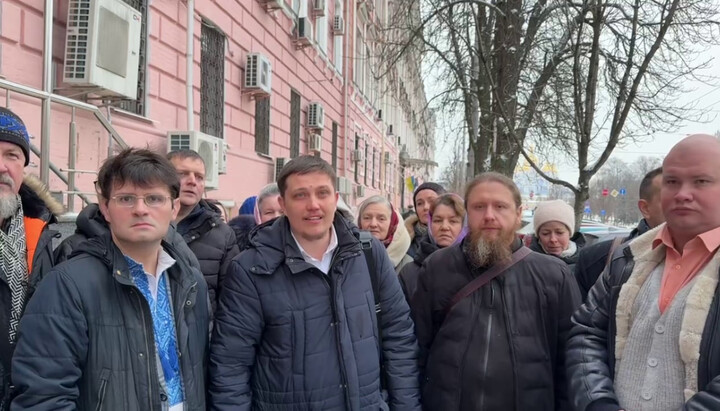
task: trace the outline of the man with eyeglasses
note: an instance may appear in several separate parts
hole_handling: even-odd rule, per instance
[[[18,393],[11,406],[13,410],[100,409],[132,411],[205,410],[206,355],[209,336],[209,308],[206,284],[200,272],[186,264],[173,245],[162,240],[178,212],[180,186],[174,166],[162,156],[144,149],[127,149],[105,161],[99,172],[98,185],[101,196],[100,209],[109,226],[109,232],[85,242],[68,261],[55,267],[41,283],[29,304],[19,330],[18,344],[13,359],[12,375]]]
[[[183,238],[200,263],[200,268],[207,282],[212,310],[215,311],[216,297],[219,293],[225,274],[232,260],[239,252],[233,229],[223,221],[220,210],[204,199],[206,166],[203,159],[197,152],[188,149],[171,151],[167,157],[176,169],[181,184],[179,197],[180,207],[176,220],[178,232]]]

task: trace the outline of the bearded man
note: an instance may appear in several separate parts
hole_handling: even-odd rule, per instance
[[[512,180],[501,174],[490,172],[481,174],[467,185],[465,200],[470,234],[462,243],[439,250],[428,257],[420,274],[418,289],[411,304],[420,350],[420,365],[423,378],[422,404],[425,410],[568,410],[565,371],[565,345],[571,325],[570,317],[580,303],[579,289],[566,264],[559,259],[533,252],[523,247],[515,232],[519,227],[522,213],[520,192]]]

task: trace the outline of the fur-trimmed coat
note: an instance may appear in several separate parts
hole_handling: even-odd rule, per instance
[[[29,234],[26,230],[26,241],[28,241],[28,252],[32,254],[31,264],[32,268],[29,277],[25,302],[29,301],[39,283],[55,264],[53,256],[52,238],[60,235],[47,226],[56,222],[56,216],[63,212],[63,206],[53,199],[45,186],[35,177],[28,174],[24,179],[19,192],[26,224],[26,229],[29,229],[29,223],[32,222],[32,230],[37,235]],[[10,304],[11,298],[7,277],[4,272],[0,272],[0,411],[8,408],[7,388],[10,384],[9,367],[14,348],[8,344],[9,338],[8,333],[11,308]]]
[[[609,267],[588,294],[587,302],[573,316],[574,326],[570,334],[567,357],[568,377],[570,384],[570,398],[576,410],[616,410],[620,408],[613,384],[617,360],[621,359],[632,325],[630,316],[634,302],[642,286],[654,269],[664,260],[666,247],[662,245],[652,249],[652,241],[664,225],[660,225],[615,251]],[[679,349],[683,363],[676,366],[685,368],[685,401],[684,410],[720,410],[720,304],[720,290],[717,286],[720,269],[720,253],[716,253],[707,265],[697,274],[698,278],[688,296],[682,322],[679,341]]]
[[[407,231],[410,237],[411,242],[408,250],[407,254],[414,259],[417,255],[420,249],[420,245],[427,237],[427,233],[422,233],[415,229],[420,223],[418,215],[413,214],[404,220],[404,224]]]

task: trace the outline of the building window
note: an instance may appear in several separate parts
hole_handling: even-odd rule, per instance
[[[269,155],[270,137],[270,98],[263,99],[257,99],[255,103],[255,151],[262,154]]]
[[[137,99],[133,100],[121,100],[116,102],[115,106],[123,110],[136,114],[144,116],[147,114],[145,105],[146,89],[147,57],[147,44],[148,36],[147,29],[148,13],[147,0],[124,0],[125,3],[141,13],[141,28],[139,54],[138,65],[139,65],[137,91]]]
[[[338,137],[338,123],[334,122],[332,124],[332,163],[333,169],[337,172],[337,159],[338,153],[337,155]]]
[[[343,44],[344,36],[337,35],[333,34],[333,59],[335,67],[338,72],[342,73],[343,69]],[[335,0],[335,8],[334,12],[335,16],[343,16],[343,6],[341,1]]]
[[[364,166],[364,185],[368,187],[368,176],[369,172],[368,165],[369,157],[368,159],[369,151],[369,145],[366,141],[365,147]]]
[[[356,183],[359,183],[359,162],[354,160],[356,159],[354,158],[353,157],[354,169],[354,179]],[[358,134],[355,134],[355,151],[359,153],[360,144],[360,140]]]
[[[329,14],[328,9],[328,4],[327,0],[324,4],[324,11],[323,16],[317,18],[315,22],[316,36],[317,45],[322,52],[326,55],[328,54],[327,48],[328,46],[328,19],[327,15]]]
[[[294,158],[300,155],[300,132],[301,126],[300,122],[301,112],[301,96],[295,91],[291,89],[290,110],[290,157]]]
[[[223,138],[224,119],[224,88],[225,38],[224,34],[207,22],[203,20],[201,31],[201,91],[200,131],[219,138]]]
[[[363,54],[365,47],[364,48],[362,33],[359,27],[356,29],[355,48],[354,81],[357,86],[362,91],[365,85],[363,84],[365,75],[364,76],[365,60]]]

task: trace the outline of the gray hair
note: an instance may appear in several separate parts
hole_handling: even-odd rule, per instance
[[[269,197],[280,195],[279,187],[278,187],[277,183],[271,183],[262,188],[260,192],[257,197],[257,201],[256,204],[259,209],[261,202],[265,199]]]
[[[358,219],[361,219],[364,211],[368,206],[375,204],[382,204],[387,206],[391,216],[393,212],[393,208],[391,204],[388,199],[380,195],[375,195],[368,198],[362,202],[359,208],[358,213]],[[359,220],[358,223],[359,225]]]

